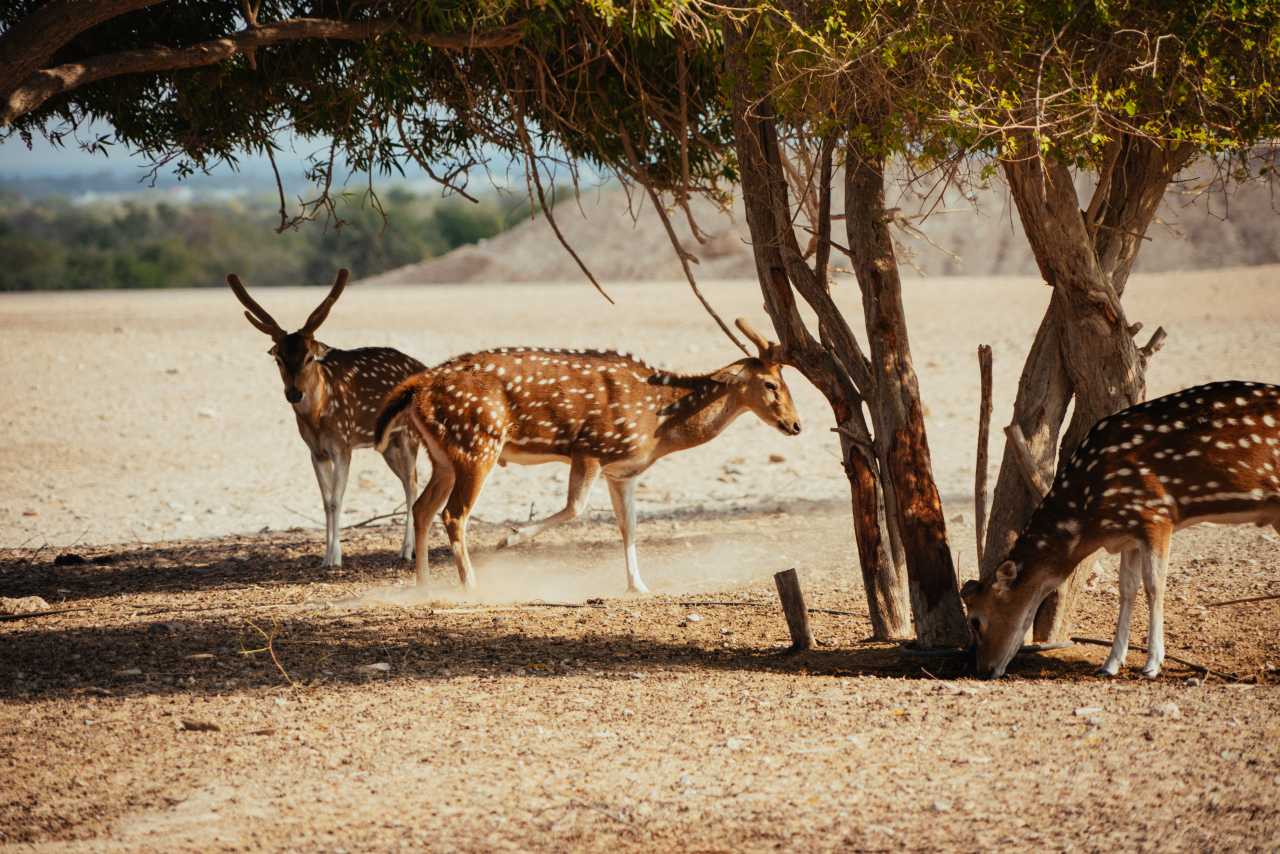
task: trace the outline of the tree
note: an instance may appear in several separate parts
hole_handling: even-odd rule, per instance
[[[1272,82],[1280,65],[1280,4],[1220,2],[1166,3],[1134,1],[1103,4],[983,3],[981,28],[958,29],[943,63],[938,90],[952,106],[946,120],[969,147],[997,158],[1041,272],[1053,295],[1022,373],[1012,420],[1044,482],[1052,480],[1056,459],[1065,463],[1094,422],[1145,397],[1147,362],[1164,341],[1160,330],[1142,347],[1133,341],[1142,324],[1130,324],[1120,301],[1145,234],[1170,181],[1198,156],[1236,161],[1235,177],[1244,177],[1255,144],[1275,137],[1280,104]],[[988,578],[1003,559],[1040,497],[1016,462],[1018,448],[1008,444],[994,495],[982,572]],[[1071,601],[1081,580],[1078,574],[1043,605],[1034,625],[1036,640],[1058,640],[1068,635]],[[1083,204],[1076,191],[1078,173],[1092,173],[1095,186]],[[1072,418],[1062,431],[1069,404]]]

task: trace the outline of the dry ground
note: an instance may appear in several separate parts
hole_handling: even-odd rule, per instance
[[[498,471],[482,498],[473,537],[484,598],[464,600],[440,544],[426,601],[405,589],[395,526],[348,530],[346,569],[319,571],[320,533],[293,527],[320,515],[315,486],[261,337],[247,326],[227,292],[20,295],[0,299],[0,550],[0,596],[40,595],[67,613],[0,624],[0,846],[15,849],[548,849],[1115,848],[1276,849],[1280,844],[1280,698],[1275,687],[1280,607],[1274,602],[1209,609],[1209,602],[1276,591],[1280,542],[1255,528],[1197,528],[1176,538],[1168,611],[1169,650],[1242,680],[1200,679],[1174,664],[1158,682],[1092,677],[1106,650],[1087,646],[1020,660],[1002,683],[971,682],[953,659],[903,659],[895,649],[862,642],[869,629],[848,534],[847,495],[821,399],[797,377],[791,380],[807,430],[793,441],[745,418],[714,443],[654,467],[641,494],[641,564],[655,595],[624,599],[620,546],[602,493],[586,519],[512,552],[493,551],[506,522],[561,506],[565,474],[544,467]],[[352,289],[321,334],[332,345],[394,344],[430,362],[463,349],[511,343],[626,346],[674,369],[710,368],[734,358],[682,285],[614,286],[615,310],[583,286]],[[1029,280],[912,282],[906,292],[934,456],[963,572],[972,573],[971,488],[976,397],[973,344],[995,344],[998,425],[1049,291]],[[1132,319],[1169,327],[1170,342],[1151,367],[1152,394],[1219,377],[1280,379],[1273,267],[1133,279],[1127,300]],[[847,613],[814,615],[822,648],[799,657],[778,656],[787,638],[769,576],[797,565],[813,606]],[[388,512],[399,499],[393,477],[368,451],[353,461],[348,521]],[[1082,607],[1081,632],[1109,639],[1117,603],[1113,565],[1106,565]],[[750,283],[707,285],[724,314],[763,317]],[[261,296],[286,324],[298,322],[321,294],[293,288]]]
[[[429,846],[432,850],[680,849],[684,850],[993,848],[1274,850],[1280,843],[1280,697],[1275,686],[1277,603],[1206,609],[1206,603],[1269,589],[1280,544],[1255,530],[1199,528],[1179,536],[1167,623],[1170,651],[1249,681],[1201,680],[1175,664],[1154,684],[1129,671],[1113,682],[1091,675],[1106,650],[1091,646],[1021,659],[999,684],[962,679],[959,661],[905,659],[884,645],[868,644],[865,606],[841,540],[847,517],[836,507],[802,514],[724,514],[647,520],[642,553],[656,596],[565,601],[582,607],[459,603],[442,553],[431,582],[436,602],[414,602],[401,587],[410,577],[392,558],[397,535],[391,527],[365,530],[352,538],[348,568],[331,574],[314,568],[314,535],[301,533],[83,550],[87,565],[54,566],[52,552],[0,554],[0,587],[85,611],[0,625],[1,841],[38,850],[240,849],[359,850]],[[503,528],[478,527],[481,584],[523,600],[546,572],[592,596],[624,588],[619,549],[611,524],[593,520],[509,553],[491,551]],[[811,605],[850,615],[814,614],[819,650],[791,658],[768,572],[801,559]],[[1086,599],[1080,631],[1108,637],[1116,606],[1114,576],[1107,570]]]

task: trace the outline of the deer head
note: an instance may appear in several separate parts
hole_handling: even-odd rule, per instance
[[[1007,559],[997,568],[994,578],[988,581],[969,580],[962,586],[960,594],[968,618],[975,672],[981,678],[999,678],[1018,651],[1040,604],[1051,589],[1045,590],[1032,578],[1040,578],[1039,574],[1021,573],[1017,564]],[[1020,574],[1024,579],[1019,583]]]
[[[795,435],[801,432],[801,425],[789,390],[782,376],[785,351],[782,346],[765,338],[743,318],[738,318],[735,323],[742,333],[758,347],[759,357],[739,360],[714,375],[716,379],[730,386],[743,405],[749,408],[764,422],[775,426],[785,435]]]
[[[311,313],[303,326],[295,332],[287,333],[277,323],[248,293],[237,275],[229,274],[226,282],[246,309],[245,315],[252,326],[272,338],[273,345],[268,352],[275,360],[283,381],[286,400],[296,406],[305,405],[309,393],[314,387],[317,376],[317,364],[321,362],[330,348],[314,339],[314,333],[326,319],[331,308],[345,288],[349,274],[348,269],[340,269],[328,295]]]

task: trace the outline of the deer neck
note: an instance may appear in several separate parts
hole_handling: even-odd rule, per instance
[[[317,428],[324,418],[330,414],[335,403],[332,376],[327,365],[320,363],[315,365],[305,386],[303,401],[292,405],[297,417]]]
[[[660,455],[697,446],[713,439],[731,424],[745,410],[730,384],[714,379],[709,375],[678,378],[665,387],[660,410],[663,419],[657,432]]]

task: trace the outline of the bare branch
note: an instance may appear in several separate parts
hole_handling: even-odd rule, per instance
[[[1014,452],[1014,459],[1020,472],[1028,486],[1038,499],[1042,499],[1049,492],[1049,486],[1036,465],[1021,429],[1017,424],[1011,424],[1003,429]]]
[[[977,560],[980,568],[983,564],[988,494],[987,487],[989,450],[989,430],[992,413],[992,348],[988,345],[980,345],[977,352],[980,370],[980,395],[979,425],[975,477],[975,521]]]

